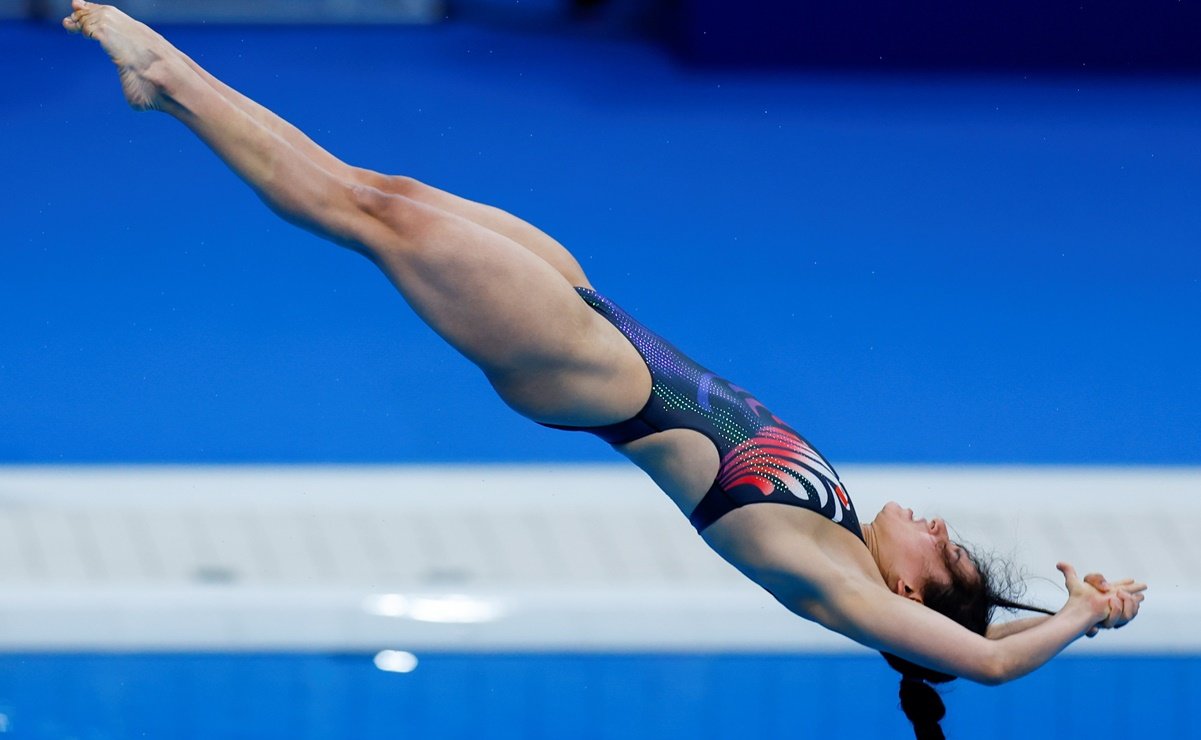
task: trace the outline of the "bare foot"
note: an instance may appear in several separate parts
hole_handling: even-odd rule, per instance
[[[160,109],[165,101],[164,83],[181,55],[172,45],[146,25],[131,18],[117,8],[79,0],[73,0],[72,5],[74,12],[62,21],[66,30],[98,41],[118,68],[123,91],[130,106],[137,110]]]

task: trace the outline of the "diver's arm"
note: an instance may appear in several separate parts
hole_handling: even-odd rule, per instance
[[[1070,600],[1059,613],[1019,632],[994,640],[975,633],[916,601],[896,595],[880,584],[855,580],[829,585],[820,604],[808,604],[803,612],[823,625],[873,649],[894,654],[911,662],[987,685],[997,685],[1025,675],[1044,664],[1109,615],[1111,597],[1079,581],[1069,565],[1064,572],[1069,584]]]
[[[1110,583],[1099,572],[1086,575],[1083,581],[1100,591],[1110,595],[1117,594],[1121,600],[1122,609],[1111,609],[1110,615],[1105,621],[1094,626],[1085,636],[1094,637],[1101,629],[1113,629],[1124,625],[1137,616],[1147,585],[1130,578]],[[1040,615],[1002,623],[990,624],[986,635],[991,639],[1000,639],[1026,630],[1045,622],[1052,615]]]
[[[1050,618],[1050,615],[1039,615],[1033,617],[1018,619],[1002,623],[998,623],[990,624],[987,631],[987,638],[997,640],[1024,631],[1040,624]]]

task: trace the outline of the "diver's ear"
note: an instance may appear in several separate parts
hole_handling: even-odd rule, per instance
[[[903,597],[913,600],[918,603],[924,603],[920,593],[912,588],[904,579],[898,578],[895,587],[894,592]]]

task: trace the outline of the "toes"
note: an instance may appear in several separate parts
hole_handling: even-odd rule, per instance
[[[68,32],[80,34],[88,37],[92,36],[89,27],[95,22],[88,23],[91,19],[83,12],[78,11],[63,19],[62,25]]]
[[[69,32],[79,34],[89,38],[95,38],[95,20],[80,12],[77,12],[63,19],[62,26]]]

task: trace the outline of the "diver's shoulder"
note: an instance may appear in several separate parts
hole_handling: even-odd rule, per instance
[[[719,554],[750,578],[780,598],[787,592],[792,599],[821,599],[824,592],[840,583],[858,581],[868,584],[880,578],[865,544],[848,531],[817,512],[793,506],[763,502],[744,506],[727,513],[704,532],[705,541]]]

